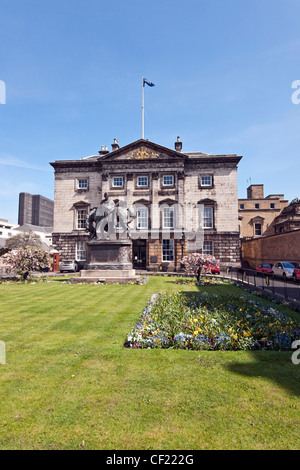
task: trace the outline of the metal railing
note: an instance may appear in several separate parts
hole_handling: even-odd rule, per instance
[[[294,302],[300,305],[300,280],[296,280],[288,278],[282,278],[276,277],[272,274],[267,274],[259,273],[254,270],[241,268],[224,268],[221,273],[223,276],[242,283],[252,287],[256,288],[269,294],[274,298],[285,299],[289,301]]]

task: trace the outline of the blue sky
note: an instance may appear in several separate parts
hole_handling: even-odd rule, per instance
[[[0,79],[6,84],[6,102],[0,106],[0,217],[16,223],[18,216],[18,194],[22,191],[54,198],[54,174],[49,162],[60,159],[72,159],[96,154],[103,144],[110,147],[116,137],[121,147],[142,137],[142,76],[156,84],[154,88],[145,87],[145,138],[172,149],[178,135],[182,139],[184,151],[199,151],[218,154],[233,153],[243,156],[238,169],[239,198],[245,197],[248,184],[265,184],[265,195],[283,193],[288,201],[299,195],[300,106],[292,103],[292,82],[300,79],[300,2],[296,0],[155,0],[148,2],[137,0],[0,0],[1,21],[0,32]]]

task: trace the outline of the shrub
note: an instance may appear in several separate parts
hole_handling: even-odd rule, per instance
[[[9,272],[13,272],[21,276],[25,281],[31,272],[40,270],[50,268],[51,264],[51,258],[49,254],[45,251],[39,248],[28,246],[28,247],[16,249],[11,251],[7,253],[2,256],[4,263],[9,265]]]
[[[216,258],[211,255],[203,255],[199,253],[191,253],[183,257],[182,261],[185,270],[187,274],[192,275],[197,277],[197,280],[199,283],[201,272],[206,272],[210,271],[210,264],[216,264]]]

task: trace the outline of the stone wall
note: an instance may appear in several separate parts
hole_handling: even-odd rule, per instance
[[[65,260],[76,260],[76,242],[82,241],[83,242],[88,242],[89,238],[88,234],[84,235],[84,234],[80,235],[67,233],[52,233],[53,244],[59,253],[60,257],[60,261]]]
[[[214,250],[214,254],[215,258],[219,261],[221,265],[229,265],[240,266],[240,255],[241,251],[239,233],[231,232],[233,233],[228,233],[218,233],[210,235],[205,236],[205,240],[209,241],[209,240],[213,241]]]
[[[243,263],[247,262],[253,268],[262,263],[271,263],[273,264],[277,261],[296,261],[300,263],[300,230],[296,230],[290,232],[274,235],[267,237],[263,237],[251,240],[242,241],[241,248],[242,261]]]

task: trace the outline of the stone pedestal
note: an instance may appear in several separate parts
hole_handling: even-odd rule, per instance
[[[96,282],[100,281],[115,282],[125,282],[138,279],[135,274],[135,271],[132,267],[132,240],[92,240],[87,243],[86,250],[86,262],[83,270],[80,271],[80,276],[77,278],[79,282]]]
[[[86,262],[84,266],[84,270],[132,270],[132,240],[94,240],[87,243],[86,250]]]

